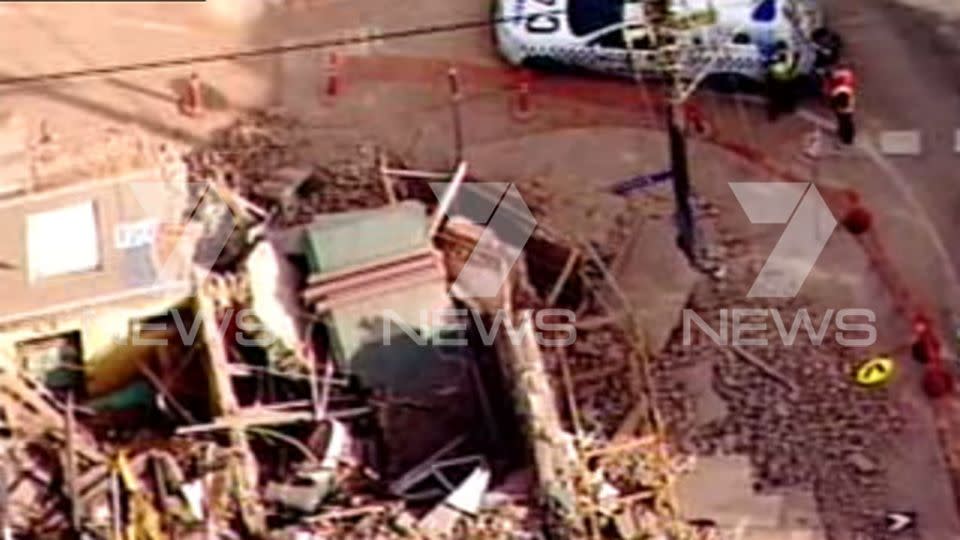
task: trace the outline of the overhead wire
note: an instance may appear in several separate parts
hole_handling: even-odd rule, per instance
[[[526,15],[454,22],[436,25],[424,26],[345,37],[255,48],[216,53],[178,57],[165,59],[71,70],[56,71],[27,75],[0,78],[0,87],[18,86],[93,77],[177,67],[256,58],[313,50],[321,50],[429,35],[462,31],[533,19],[537,17],[565,14],[566,10],[556,9]]]

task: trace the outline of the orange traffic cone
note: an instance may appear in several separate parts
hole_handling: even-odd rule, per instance
[[[517,78],[516,85],[516,92],[512,109],[512,114],[515,119],[519,121],[526,121],[532,118],[533,114],[530,94],[531,76],[527,70],[521,70]]]
[[[186,115],[192,117],[197,117],[202,115],[204,109],[202,84],[197,73],[192,73],[188,79],[186,89],[181,101],[181,112]]]
[[[337,52],[331,52],[328,58],[327,69],[327,79],[325,93],[327,97],[336,97],[340,91],[340,74],[341,58]]]

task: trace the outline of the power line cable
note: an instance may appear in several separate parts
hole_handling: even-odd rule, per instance
[[[0,79],[0,87],[5,87],[110,75],[182,66],[186,66],[269,56],[312,50],[318,50],[443,33],[448,33],[521,21],[525,21],[544,16],[553,16],[563,14],[566,10],[551,10],[528,15],[509,17],[497,17],[486,20],[463,21],[439,25],[424,26],[359,36],[241,50],[230,52],[189,56],[144,62],[52,72],[4,78]]]

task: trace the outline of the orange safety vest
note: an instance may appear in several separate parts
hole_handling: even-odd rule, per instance
[[[833,72],[830,79],[828,93],[829,97],[833,98],[839,95],[846,94],[848,97],[848,105],[838,112],[843,112],[852,113],[854,108],[855,94],[855,78],[851,69],[838,69]]]

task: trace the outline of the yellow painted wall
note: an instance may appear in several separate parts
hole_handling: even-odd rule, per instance
[[[80,331],[84,365],[86,373],[88,391],[92,396],[118,389],[136,375],[139,361],[149,360],[155,352],[156,345],[135,344],[129,333],[131,321],[143,319],[162,314],[172,306],[179,304],[189,304],[182,299],[170,298],[149,298],[138,300],[129,300],[120,305],[102,306],[81,312],[67,313],[35,320],[0,331],[0,356],[5,364],[13,364],[16,360],[16,344],[22,341],[76,331]],[[151,337],[144,334],[143,339]]]

